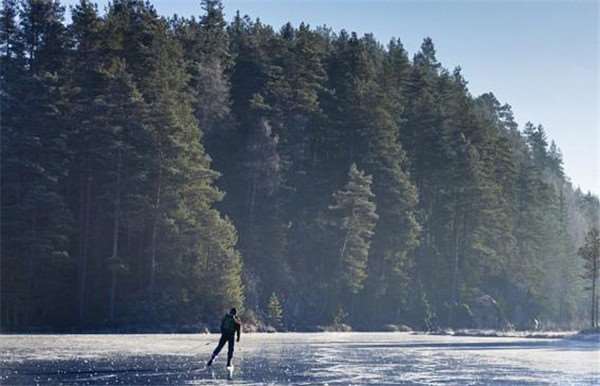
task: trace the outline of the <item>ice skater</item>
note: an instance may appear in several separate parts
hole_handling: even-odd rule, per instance
[[[207,367],[211,366],[214,360],[226,343],[228,344],[227,368],[231,376],[233,372],[233,367],[231,363],[233,357],[235,340],[235,336],[237,333],[237,342],[240,342],[241,328],[241,322],[237,315],[237,311],[236,308],[232,308],[222,319],[220,328],[221,334],[220,340],[211,357],[207,363]]]

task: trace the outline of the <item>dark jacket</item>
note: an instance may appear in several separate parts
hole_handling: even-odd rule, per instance
[[[232,336],[237,333],[237,339],[240,340],[241,330],[241,321],[236,315],[232,315],[228,313],[223,318],[221,324],[220,330],[223,335]]]

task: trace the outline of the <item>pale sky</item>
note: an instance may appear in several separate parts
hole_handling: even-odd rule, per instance
[[[297,26],[302,21],[314,26],[326,25],[339,32],[342,28],[361,34],[371,32],[384,44],[392,37],[399,37],[411,55],[417,51],[423,38],[429,36],[433,39],[439,60],[449,70],[459,64],[474,96],[491,90],[501,102],[510,104],[521,128],[527,120],[544,125],[550,140],[555,140],[563,153],[565,170],[576,187],[600,193],[600,129],[599,78],[600,46],[599,30],[600,4],[594,0],[578,1],[499,1],[453,1],[313,0],[224,0],[226,17],[229,21],[237,10],[278,28],[288,21]],[[152,0],[159,14],[188,16],[202,14],[198,0]],[[67,5],[76,4],[78,0],[69,0],[61,2]],[[102,0],[97,3],[103,8],[107,1]]]

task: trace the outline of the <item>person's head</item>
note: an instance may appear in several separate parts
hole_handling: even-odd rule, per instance
[[[237,311],[235,307],[233,307],[232,309],[231,307],[230,314],[234,316],[237,314]]]

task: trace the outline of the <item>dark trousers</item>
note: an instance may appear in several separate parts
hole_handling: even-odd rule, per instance
[[[235,334],[229,335],[222,334],[218,344],[213,353],[212,357],[215,358],[219,353],[222,349],[224,347],[225,343],[228,343],[228,347],[227,366],[230,366],[233,355],[235,342]]]

